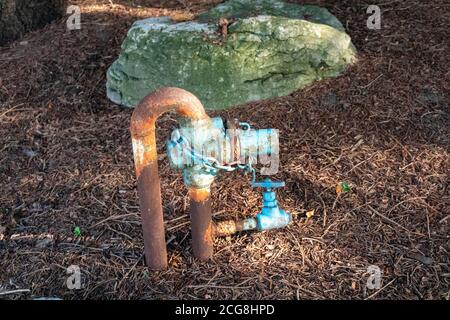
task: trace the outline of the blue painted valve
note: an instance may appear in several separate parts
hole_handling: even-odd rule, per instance
[[[166,143],[168,159],[171,167],[182,171],[185,184],[189,187],[204,188],[210,185],[219,171],[232,171],[239,169],[251,171],[253,165],[257,163],[258,159],[266,162],[271,160],[278,161],[279,141],[277,129],[252,129],[249,124],[236,121],[224,121],[218,116],[207,121],[203,120],[180,124],[179,128],[173,130],[171,137]]]
[[[183,171],[184,183],[190,188],[200,189],[209,188],[219,171],[229,172],[239,169],[248,171],[252,173],[252,187],[261,187],[265,189],[263,193],[263,208],[256,216],[237,221],[225,221],[217,223],[215,231],[216,235],[228,235],[239,231],[256,230],[267,230],[285,227],[292,221],[292,216],[278,206],[274,189],[286,186],[283,182],[273,181],[268,178],[255,183],[255,175],[256,171],[253,167],[258,158],[265,164],[269,160],[278,161],[279,142],[277,129],[252,129],[249,124],[236,121],[232,122],[228,120],[224,122],[219,116],[209,120],[191,121],[187,123],[181,123],[179,128],[175,129],[166,144],[169,163],[171,167]]]
[[[251,187],[261,187],[266,189],[263,193],[263,207],[260,213],[256,214],[257,228],[259,230],[266,230],[285,227],[287,225],[292,221],[292,216],[288,213],[279,207],[276,198],[276,194],[274,190],[276,188],[284,187],[286,183],[278,181],[273,181],[267,178],[262,181],[258,182],[253,182]]]

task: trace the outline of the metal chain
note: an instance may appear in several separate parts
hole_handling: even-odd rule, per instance
[[[204,167],[210,172],[215,175],[218,170],[223,170],[229,172],[231,172],[238,169],[252,173],[252,184],[256,179],[256,170],[252,167],[253,158],[249,156],[249,160],[248,164],[243,164],[237,163],[234,167],[231,165],[221,165],[219,161],[213,157],[205,157],[201,154],[198,153],[189,146],[189,141],[183,136],[178,132],[178,136],[176,140],[172,138],[172,141],[178,144],[183,144],[183,148],[192,154],[193,157],[201,162]]]

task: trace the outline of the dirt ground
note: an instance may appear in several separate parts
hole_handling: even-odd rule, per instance
[[[359,61],[342,76],[314,84],[289,96],[250,104],[245,107],[210,114],[238,118],[260,128],[280,129],[281,168],[276,178],[286,180],[286,187],[278,192],[281,206],[294,214],[294,221],[288,228],[277,231],[242,234],[216,240],[213,261],[201,264],[192,258],[187,210],[188,198],[179,173],[171,170],[166,160],[164,142],[176,122],[174,114],[165,116],[159,121],[158,139],[170,268],[166,271],[149,273],[144,265],[143,248],[129,129],[131,110],[115,105],[105,97],[106,69],[117,57],[128,28],[137,19],[183,12],[199,12],[213,5],[213,1],[143,1],[148,7],[139,6],[138,1],[71,1],[82,6],[82,30],[67,31],[64,18],[26,36],[23,40],[0,49],[0,292],[25,289],[21,292],[3,294],[0,298],[15,299],[55,296],[66,299],[80,298],[101,299],[211,299],[450,299],[450,142],[449,5],[447,1],[378,1],[382,14],[382,30],[369,30],[366,26],[366,1],[334,0],[310,1],[325,6],[343,22],[359,52]],[[250,188],[248,176],[240,174],[222,174],[213,186],[213,209],[216,219],[244,217],[257,213],[261,206],[261,192]],[[69,290],[66,286],[69,265],[79,265],[82,275],[82,290]],[[371,264],[382,270],[381,288],[372,290],[366,287]],[[336,187],[341,181],[348,181],[352,191],[337,196]],[[80,226],[81,238],[74,237],[73,229]],[[315,210],[309,219],[305,212]]]

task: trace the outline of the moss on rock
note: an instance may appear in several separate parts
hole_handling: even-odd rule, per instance
[[[159,87],[166,86],[177,86],[190,91],[197,95],[207,109],[222,109],[247,102],[285,95],[305,86],[316,80],[339,75],[355,58],[356,51],[349,37],[344,31],[340,22],[325,9],[317,6],[289,4],[276,0],[230,0],[199,16],[196,20],[176,23],[168,17],[153,18],[137,21],[130,30],[123,44],[120,58],[109,68],[107,86],[108,97],[114,102],[131,107],[135,106],[142,97]],[[218,21],[221,17],[231,20],[226,37],[219,33]]]

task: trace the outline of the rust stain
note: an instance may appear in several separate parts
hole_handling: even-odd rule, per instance
[[[171,87],[162,88],[155,91],[142,99],[134,111],[131,120],[131,125],[130,129],[133,137],[143,136],[147,135],[147,132],[154,130],[156,119],[163,113],[171,111],[175,111],[183,117],[188,118],[193,120],[210,119],[206,113],[202,104],[193,94],[183,89]]]
[[[218,236],[225,236],[234,234],[238,231],[237,230],[236,222],[232,220],[229,220],[225,221],[221,221],[215,224],[215,235]]]
[[[153,161],[157,161],[156,144],[155,126],[157,118],[165,112],[174,111],[183,117],[193,120],[210,119],[206,113],[202,104],[193,94],[183,89],[172,87],[158,89],[142,99],[132,114],[130,129],[133,142],[133,147],[136,176],[139,177],[143,169]]]
[[[210,189],[208,188],[203,188],[199,189],[195,188],[189,188],[189,194],[190,198],[196,202],[202,202],[206,200],[209,197],[210,193]]]
[[[214,229],[212,222],[209,222],[207,229],[205,230],[204,237],[204,242],[209,245],[211,246],[213,245],[213,241]]]

